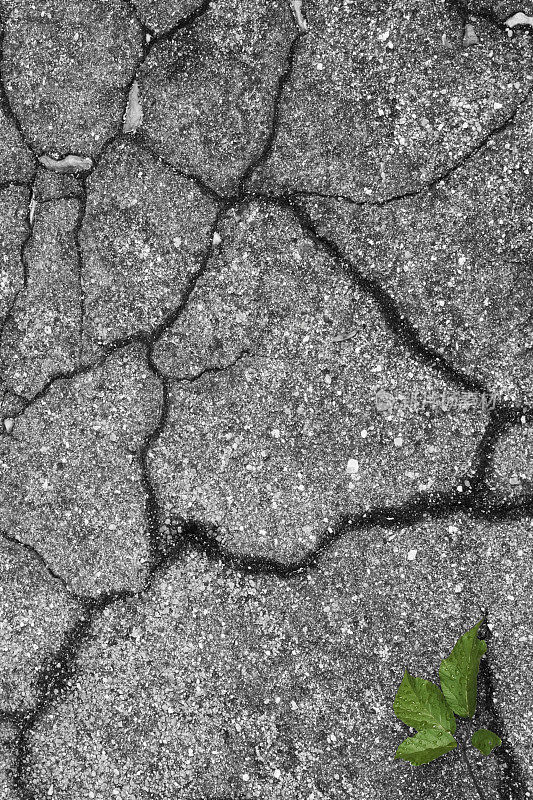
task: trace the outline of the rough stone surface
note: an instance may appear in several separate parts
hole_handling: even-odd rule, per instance
[[[3,327],[5,319],[24,283],[24,270],[21,257],[22,247],[28,235],[28,206],[30,195],[29,191],[23,187],[8,187],[0,190],[0,323]]]
[[[290,45],[297,31],[286,0],[230,0],[223,3],[216,3],[191,27],[178,32],[172,39],[155,45],[141,72],[139,83],[144,118],[141,130],[156,144],[161,154],[185,172],[198,174],[210,185],[222,192],[234,192],[249,163],[261,154],[271,129],[275,96],[279,78],[284,69]]]
[[[33,189],[33,195],[36,203],[42,203],[67,198],[82,198],[84,193],[83,185],[80,179],[74,175],[68,174],[55,173],[40,166],[37,172]]]
[[[58,648],[65,632],[77,621],[79,609],[76,603],[66,594],[62,584],[49,574],[37,557],[26,551],[20,546],[2,538],[0,533],[0,667],[1,671],[0,688],[0,712],[17,712],[31,710],[37,699],[37,679],[43,665]]]
[[[0,438],[0,514],[5,531],[37,548],[56,572],[60,574],[80,593],[95,595],[105,591],[140,588],[145,577],[148,555],[147,523],[145,517],[146,492],[143,483],[138,454],[145,437],[157,424],[160,399],[159,383],[146,366],[143,347],[133,346],[110,357],[104,365],[74,379],[57,381],[48,393],[17,418],[11,435]]]
[[[16,762],[15,754],[14,750],[17,736],[17,731],[14,725],[4,722],[0,723],[0,800],[16,800],[17,796],[17,792],[15,788]]]
[[[7,0],[2,65],[3,80],[12,108],[18,116],[26,136],[36,151],[61,156],[71,153],[97,154],[108,137],[120,130],[127,93],[127,86],[142,55],[142,37],[140,28],[126,3],[116,0],[44,0],[32,5],[23,0]]]
[[[274,192],[308,190],[347,195],[357,200],[377,200],[419,189],[457,164],[492,131],[507,119],[531,87],[529,37],[522,35],[510,39],[483,19],[475,26],[481,46],[464,48],[461,15],[448,0],[428,3],[424,0],[335,5],[328,0],[312,0],[306,5],[309,31],[299,44],[291,80],[287,83],[280,107],[280,124],[270,159],[253,178],[252,186]]]
[[[533,592],[533,338],[531,248],[533,65],[529,25],[509,26],[509,15],[533,14],[532,0],[516,6],[509,0],[342,0],[0,0],[0,800],[533,800],[531,596]],[[437,682],[439,663],[461,635],[481,617],[489,654],[481,660],[476,718],[458,724],[458,749],[419,769],[393,758],[409,731],[394,715],[393,699],[405,669]],[[471,733],[482,725],[497,733],[504,743],[485,759],[469,745]]]
[[[202,6],[202,0],[136,0],[135,4],[139,18],[144,25],[156,34],[164,33],[185,19]]]
[[[38,724],[30,741],[35,764],[31,787],[38,793],[51,784],[59,800],[94,792],[96,800],[109,796],[115,788],[125,800],[145,793],[160,797],[207,798],[410,798],[477,798],[458,752],[422,770],[392,760],[395,748],[409,731],[388,712],[404,668],[435,681],[440,660],[448,654],[456,638],[482,615],[483,603],[503,602],[493,626],[511,630],[506,618],[512,601],[504,598],[508,560],[501,560],[501,542],[532,542],[526,525],[477,526],[462,518],[393,532],[376,529],[337,544],[313,572],[284,581],[272,576],[242,576],[193,553],[159,580],[145,602],[121,604],[102,615],[80,657],[81,679],[63,703],[54,704]],[[515,695],[523,676],[514,662],[517,641],[493,635],[489,645],[489,664],[515,691],[513,717],[529,716],[528,697]],[[488,799],[496,800],[503,771],[500,759],[483,760],[468,746],[467,754]],[[498,727],[480,682],[479,709],[473,724]],[[511,562],[517,595],[528,580]],[[406,553],[415,547],[418,557],[410,562]],[[461,723],[458,735],[463,738],[469,725]],[[76,767],[82,757],[87,767],[82,773]],[[499,689],[494,699],[499,710],[502,698]],[[531,656],[531,642],[523,648]]]
[[[533,590],[533,519],[526,517],[522,523],[510,523],[504,526],[496,525],[483,527],[477,540],[480,552],[485,551],[487,562],[480,576],[480,596],[487,597],[486,606],[489,610],[492,633],[488,644],[494,656],[492,667],[494,690],[494,702],[503,723],[502,736],[513,750],[522,779],[522,791],[515,791],[515,796],[531,797],[533,792],[533,742],[530,734],[533,724],[533,674],[531,670],[531,660],[533,656],[533,634],[531,628],[530,600]]]
[[[382,206],[359,206],[343,201],[307,201],[306,206],[321,233],[332,239],[365,274],[379,281],[418,329],[422,340],[444,354],[451,363],[508,401],[530,404],[533,399],[533,317],[531,311],[533,295],[533,275],[529,258],[533,237],[528,198],[533,188],[533,170],[531,120],[533,104],[528,101],[512,128],[495,138],[491,145],[472,158],[448,180],[427,192]]]
[[[80,239],[83,250],[83,281],[85,297],[85,345],[88,352],[96,347],[141,331],[150,331],[179,304],[187,282],[200,267],[212,239],[216,208],[192,180],[179,176],[133,144],[121,143],[109,150],[88,183],[88,200]]]
[[[231,213],[220,230],[221,248],[191,295],[185,312],[155,347],[154,358],[159,370],[172,378],[168,425],[150,453],[150,472],[167,516],[187,518],[216,527],[224,545],[243,551],[289,559],[301,556],[343,514],[356,514],[373,505],[400,503],[416,492],[456,488],[469,468],[486,419],[479,408],[449,413],[433,408],[411,408],[410,396],[415,390],[437,397],[454,389],[396,343],[374,306],[354,285],[352,279],[306,237],[290,212],[252,204],[237,218]],[[376,393],[385,391],[398,400],[390,411],[377,410]],[[334,342],[337,335],[354,330],[354,336],[346,342]]]
[[[30,152],[16,128],[12,118],[7,115],[4,110],[0,109],[0,183],[11,181],[30,181],[35,171],[35,166]]]
[[[492,489],[505,498],[511,500],[521,497],[530,495],[533,488],[533,431],[530,426],[520,425],[505,433],[496,445],[491,482]]]
[[[30,398],[40,391],[52,375],[72,371],[79,362],[81,340],[82,304],[79,261],[76,245],[76,232],[81,210],[80,201],[70,199],[49,201],[36,205],[31,238],[25,250],[24,257],[27,268],[27,286],[18,295],[4,330],[0,351],[0,366],[4,392],[7,388],[19,396]]]
[[[458,6],[463,8],[469,13],[475,15],[487,15],[489,19],[493,19],[505,21],[513,16],[518,10],[527,15],[533,15],[533,3],[527,0],[521,2],[519,6],[512,0],[454,0]]]

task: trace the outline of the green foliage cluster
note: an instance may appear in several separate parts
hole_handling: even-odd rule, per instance
[[[471,719],[476,711],[477,699],[477,683],[480,661],[487,648],[486,641],[477,638],[482,619],[477,624],[460,637],[449,656],[442,661],[439,670],[441,689],[427,680],[412,676],[406,671],[395,697],[393,709],[397,718],[417,731],[416,735],[405,739],[398,747],[395,756],[417,766],[428,763],[457,747],[457,742],[454,736],[456,729],[456,716]],[[489,755],[494,748],[502,744],[501,739],[494,733],[486,729],[480,729],[473,734],[471,744],[484,755]]]

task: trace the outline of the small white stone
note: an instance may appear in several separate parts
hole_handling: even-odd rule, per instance
[[[3,422],[4,422],[4,427],[7,434],[9,434],[12,432],[14,425],[14,419],[10,418],[5,418]]]
[[[466,47],[473,46],[479,44],[479,39],[472,24],[469,23],[465,25],[463,40],[463,46]]]
[[[245,782],[248,782],[250,779],[250,777],[248,773],[244,773],[242,776],[242,780]]]
[[[400,436],[394,438],[394,443],[395,447],[400,448],[402,447],[403,443],[403,438]]]
[[[408,552],[407,556],[407,560],[410,561],[414,561],[416,558],[417,553],[417,549],[412,549]]]
[[[213,246],[216,247],[220,245],[222,240],[218,232],[216,230],[213,235]]]
[[[279,439],[280,437],[280,433],[279,429],[273,429],[271,432],[271,436],[274,438]]]
[[[362,429],[364,430],[361,430],[360,434],[362,438],[367,438],[368,433],[366,429]]]
[[[518,25],[533,26],[533,17],[527,15],[523,12],[517,12],[506,20],[505,24],[508,28],[512,28]]]
[[[457,584],[454,589],[454,592],[457,594],[461,593],[463,589],[463,588],[462,584]]]
[[[273,775],[275,779],[279,780],[281,777],[281,772],[279,769],[275,769]]]
[[[346,472],[348,475],[352,475],[358,473],[359,469],[359,463],[357,459],[349,459],[346,468]]]
[[[319,61],[316,65],[317,70],[322,71],[324,69],[324,65],[320,62]]]

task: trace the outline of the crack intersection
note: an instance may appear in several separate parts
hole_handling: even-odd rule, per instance
[[[19,725],[16,784],[22,800],[39,800],[27,786],[31,767],[30,742],[32,730],[52,705],[67,695],[77,673],[82,647],[89,641],[95,621],[106,609],[119,602],[144,596],[161,576],[192,549],[204,554],[209,560],[220,562],[228,572],[240,572],[286,580],[316,567],[335,542],[358,531],[374,528],[392,529],[409,527],[423,520],[440,519],[462,512],[474,519],[496,521],[528,518],[533,515],[533,495],[511,500],[498,500],[488,486],[495,448],[506,431],[519,424],[533,424],[533,409],[500,405],[492,411],[474,459],[473,472],[461,480],[462,489],[414,496],[397,506],[381,506],[353,515],[345,514],[319,538],[315,547],[298,559],[287,563],[274,558],[236,553],[225,549],[218,539],[216,529],[196,520],[176,519],[168,529],[163,523],[163,511],[150,478],[148,460],[152,449],[164,431],[169,416],[169,396],[171,380],[194,382],[207,373],[225,371],[252,353],[244,349],[233,363],[222,367],[206,367],[195,375],[172,379],[161,373],[154,360],[154,346],[185,310],[199,280],[208,268],[215,246],[209,245],[200,267],[190,279],[176,308],[150,331],[139,331],[105,346],[99,359],[89,364],[81,364],[85,309],[83,286],[83,249],[80,238],[87,202],[87,178],[98,165],[109,147],[123,136],[121,120],[119,130],[104,143],[90,171],[82,178],[83,192],[75,235],[79,272],[81,320],[80,327],[80,366],[70,371],[52,375],[39,392],[25,400],[21,414],[46,395],[56,381],[73,379],[103,364],[112,353],[137,341],[145,345],[148,368],[161,384],[162,398],[158,416],[139,449],[138,456],[146,499],[145,513],[150,559],[147,579],[141,591],[107,592],[93,599],[74,594],[63,577],[56,573],[36,549],[1,531],[1,537],[29,552],[57,583],[81,604],[80,620],[66,633],[59,649],[44,663],[37,682],[37,700],[31,713],[4,716]],[[285,88],[291,79],[302,31],[294,37],[274,95],[271,129],[259,154],[252,158],[240,178],[236,195],[225,199],[198,175],[184,173],[162,158],[141,130],[134,135],[136,143],[177,174],[192,179],[201,191],[219,204],[212,232],[216,232],[222,215],[246,200],[260,200],[291,209],[305,235],[352,275],[358,286],[375,301],[392,334],[413,354],[463,390],[481,393],[487,391],[482,382],[462,373],[434,348],[423,344],[417,331],[378,281],[364,276],[330,239],[319,234],[309,214],[298,203],[298,197],[305,196],[342,200],[359,205],[384,205],[416,196],[445,181],[513,123],[521,107],[531,98],[532,86],[507,119],[493,129],[458,162],[424,187],[376,202],[356,201],[351,197],[299,190],[275,197],[245,190],[255,171],[266,162],[275,143],[280,123],[280,107]],[[524,772],[505,736],[505,725],[494,704],[495,676],[486,659],[480,668],[489,710],[495,721],[495,730],[505,742],[500,757],[505,774],[499,791],[502,800],[521,800],[528,795]],[[123,0],[137,21],[144,37],[142,57],[136,63],[125,93],[126,100],[140,69],[156,43],[168,40],[209,11],[209,0],[160,35],[141,22],[134,0]],[[10,106],[4,85],[0,78],[0,105],[12,120],[35,160],[34,152]],[[31,240],[32,224],[21,250],[25,288],[27,284],[26,249]],[[485,797],[465,753],[468,774],[481,799]],[[462,0],[451,0],[453,6],[469,17]],[[489,21],[504,30],[506,26],[490,16]],[[5,185],[29,185],[13,181]],[[0,47],[2,53],[4,25]]]

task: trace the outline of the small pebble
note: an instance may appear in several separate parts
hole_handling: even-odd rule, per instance
[[[394,443],[395,447],[400,448],[402,447],[403,443],[403,438],[400,436],[394,438]]]
[[[358,473],[359,469],[359,465],[358,460],[354,459],[349,459],[349,460],[346,467],[346,472],[348,475],[352,475]]]
[[[3,422],[4,422],[4,427],[7,434],[9,434],[12,432],[14,425],[14,419],[10,418],[6,418]]]
[[[529,16],[522,12],[517,12],[506,20],[505,24],[508,28],[512,28],[518,25],[533,26],[533,17]]]
[[[475,30],[472,24],[468,23],[465,27],[464,31],[463,42],[464,47],[474,46],[479,44],[479,39],[476,34]]]

